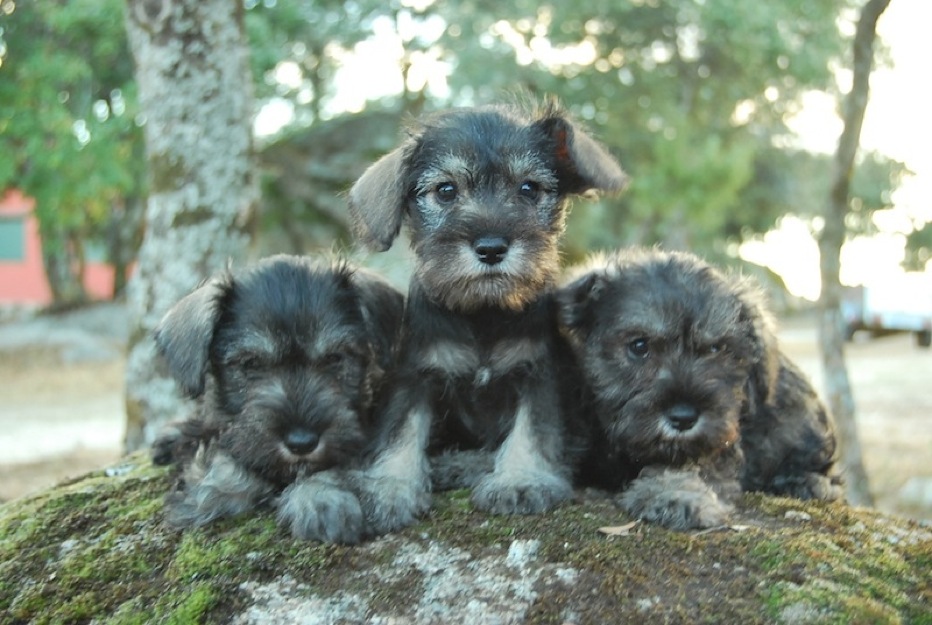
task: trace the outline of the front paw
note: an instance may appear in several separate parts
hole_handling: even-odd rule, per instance
[[[620,502],[623,509],[636,518],[676,530],[685,530],[717,527],[727,523],[732,507],[720,499],[714,490],[693,472],[681,472],[670,470],[658,475],[636,478],[622,496]]]
[[[339,486],[323,480],[315,480],[313,476],[290,485],[282,494],[278,506],[278,520],[280,524],[287,526],[295,537],[333,543],[354,544],[359,542],[364,534],[364,518],[359,499],[351,492]]]
[[[572,494],[572,487],[568,480],[558,475],[540,472],[530,474],[514,475],[498,472],[493,472],[480,480],[473,492],[472,501],[477,508],[495,514],[539,514],[570,498]]]
[[[777,475],[764,490],[774,494],[808,500],[836,501],[844,500],[845,493],[843,480],[840,476],[831,474],[827,475],[812,472],[790,475]]]
[[[421,480],[410,481],[391,477],[368,478],[363,485],[360,495],[369,531],[372,535],[380,535],[399,530],[415,523],[417,519],[429,510],[431,502],[429,487]]]

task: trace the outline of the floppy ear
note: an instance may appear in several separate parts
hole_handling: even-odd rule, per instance
[[[204,391],[210,345],[219,316],[221,296],[232,286],[232,278],[226,277],[211,279],[176,303],[164,316],[154,331],[154,337],[158,351],[166,360],[170,373],[189,397],[196,398]]]
[[[377,363],[381,369],[386,370],[391,366],[395,347],[398,338],[404,312],[404,295],[385,280],[365,270],[357,269],[352,276],[352,283],[357,292],[365,325],[370,337]]]
[[[741,303],[741,318],[749,326],[748,339],[753,347],[751,356],[752,362],[748,383],[748,395],[752,412],[758,410],[760,405],[770,403],[775,392],[780,369],[780,356],[772,319],[764,303],[762,294],[745,281],[738,288],[738,296]]]
[[[584,336],[591,329],[593,304],[599,299],[604,288],[605,279],[599,272],[589,272],[557,290],[556,295],[559,322],[561,326],[572,334],[578,336]]]
[[[554,140],[561,192],[569,194],[580,194],[592,190],[597,190],[612,193],[621,191],[627,184],[628,179],[618,163],[607,150],[575,124],[560,114],[556,113],[537,122],[548,136]]]
[[[384,251],[390,248],[400,229],[405,206],[404,174],[407,156],[411,143],[407,142],[372,164],[354,184],[349,193],[349,207],[354,235],[366,246],[376,251]]]

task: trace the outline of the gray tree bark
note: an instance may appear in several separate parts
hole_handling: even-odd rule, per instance
[[[145,232],[135,273],[129,285],[128,300],[135,330],[131,333],[127,363],[125,400],[127,417],[125,447],[130,451],[151,442],[163,424],[183,413],[185,406],[172,380],[158,364],[151,332],[167,309],[209,275],[245,257],[250,241],[250,228],[259,196],[252,141],[253,100],[242,5],[238,0],[127,0],[126,25],[135,62],[141,109],[144,120],[150,190],[145,213]]]
[[[873,48],[876,37],[876,23],[891,0],[867,0],[860,13],[853,45],[853,84],[844,101],[844,125],[834,159],[832,184],[825,214],[825,222],[819,240],[822,289],[820,299],[820,320],[819,335],[827,398],[839,430],[843,467],[847,482],[847,496],[850,503],[861,505],[872,505],[873,501],[869,486],[869,480],[864,467],[856,420],[856,410],[843,351],[844,340],[841,310],[840,255],[846,232],[845,219],[849,209],[850,183],[869,94],[869,80],[873,64]]]

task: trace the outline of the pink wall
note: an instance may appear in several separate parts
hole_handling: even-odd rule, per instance
[[[35,201],[16,190],[9,190],[0,197],[0,219],[9,218],[24,218],[24,258],[19,261],[0,260],[0,304],[18,304],[47,305],[52,302],[51,293],[44,271],[37,220],[33,215]],[[103,263],[88,263],[85,269],[84,283],[89,295],[94,299],[107,299],[111,297],[114,278],[114,271],[111,266]]]

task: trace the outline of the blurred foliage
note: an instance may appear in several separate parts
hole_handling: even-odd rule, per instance
[[[401,118],[423,110],[553,93],[617,155],[633,180],[622,197],[575,204],[565,248],[570,261],[592,249],[636,243],[686,247],[721,261],[734,256],[739,242],[764,233],[784,214],[817,215],[827,194],[831,159],[796,149],[785,120],[800,109],[801,95],[810,89],[835,93],[834,67],[843,66],[855,0],[787,0],[765,4],[731,0],[603,0],[589,2],[512,0],[446,3],[429,0],[316,0],[296,3],[273,0],[245,0],[246,20],[257,102],[284,104],[293,114],[290,124],[275,136],[260,138],[260,161],[264,170],[262,248],[297,252],[347,239],[342,194],[367,164],[397,143]],[[0,159],[0,187],[17,186],[36,198],[50,249],[67,249],[69,240],[102,237],[115,208],[137,206],[131,200],[142,195],[143,163],[131,64],[122,23],[123,0],[64,0],[16,3],[0,0],[0,151],[14,157]],[[341,112],[338,75],[356,50],[376,40],[390,44],[385,53],[397,58],[399,92],[372,101],[363,111]],[[868,233],[871,211],[886,206],[903,168],[871,154],[856,171],[850,229]]]
[[[49,2],[15,2],[3,0],[0,10],[0,154],[0,189],[16,186],[35,199],[46,268],[57,305],[72,304],[85,298],[79,279],[89,242],[110,247],[108,258],[125,256],[117,248],[133,245],[139,231],[126,226],[139,221],[127,212],[137,209],[143,190],[142,134],[135,118],[135,92],[132,63],[123,28],[121,0],[76,0]]]
[[[906,254],[903,264],[905,269],[909,271],[922,271],[926,269],[930,260],[932,260],[932,222],[927,222],[907,235],[906,248]]]

